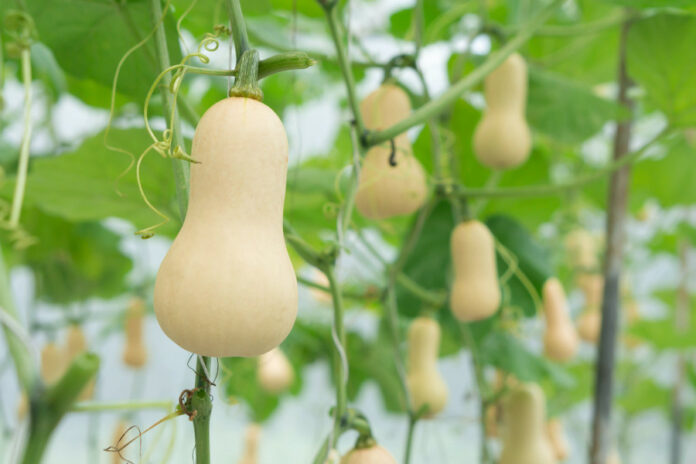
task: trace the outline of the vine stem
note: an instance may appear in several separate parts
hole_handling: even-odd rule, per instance
[[[162,77],[161,93],[166,121],[171,121],[171,129],[176,144],[187,152],[179,118],[176,113],[176,103],[170,91],[171,77],[168,73]],[[155,30],[155,46],[160,70],[168,69],[171,65],[167,45],[166,34],[163,23],[161,5],[159,0],[150,0],[152,20]],[[189,167],[188,161],[172,158],[177,202],[182,222],[186,214],[188,199]]]
[[[683,391],[685,380],[686,366],[687,362],[683,352],[678,354],[676,362],[676,381],[673,389],[672,396],[670,443],[670,464],[681,464],[682,460],[682,435],[683,409]],[[690,325],[688,283],[688,260],[689,246],[687,240],[681,240],[678,249],[681,271],[681,277],[678,289],[674,323],[676,333],[683,333]]]
[[[231,23],[231,31],[235,47],[236,60],[239,61],[244,52],[249,49],[249,41],[246,26],[242,12],[241,5],[239,0],[226,0],[225,4]]]
[[[125,411],[132,410],[155,409],[164,409],[168,410],[172,408],[173,404],[171,401],[162,400],[164,401],[132,401],[105,403],[103,402],[87,402],[77,403],[72,406],[70,410],[72,412],[87,412],[110,411]]]
[[[32,87],[31,89],[32,77],[30,48],[26,46],[21,53],[22,80],[23,80],[25,96],[24,107],[24,131],[21,142],[19,156],[19,162],[16,182],[12,202],[9,222],[10,228],[16,228],[19,224],[26,185],[32,128],[31,110],[32,98]]]
[[[343,310],[342,297],[340,289],[340,285],[335,276],[333,265],[330,265],[324,270],[331,289],[334,311],[332,333],[338,358],[336,364],[336,406],[334,412],[334,420],[329,449],[334,449],[341,432],[341,420],[346,411],[347,405],[347,394],[346,390],[348,375],[348,365],[347,356],[345,351],[346,341],[346,335],[343,320]]]
[[[670,134],[672,129],[666,127],[638,149],[619,158],[616,158],[606,166],[592,173],[582,176],[570,181],[553,185],[541,185],[521,187],[495,188],[468,188],[460,186],[456,186],[457,193],[461,196],[469,198],[477,197],[482,198],[509,198],[552,196],[563,192],[577,190],[588,184],[601,179],[629,165],[639,161],[640,157],[652,146],[658,141]]]
[[[337,2],[333,1],[328,1],[324,2],[320,1],[324,9],[330,31],[337,53],[336,57],[345,82],[348,101],[351,109],[356,128],[361,139],[365,132],[365,127],[359,107],[352,68],[344,45],[341,39],[340,30],[340,23],[338,19],[338,9],[336,8]],[[389,137],[385,141],[393,138]]]
[[[601,328],[595,371],[594,399],[589,457],[590,464],[605,464],[609,452],[611,436],[611,416],[613,397],[613,383],[618,325],[618,314],[620,302],[620,285],[623,255],[623,245],[625,234],[625,221],[630,175],[630,168],[626,165],[612,174],[608,196],[608,209],[606,221],[606,240],[607,246],[605,254]],[[619,47],[618,66],[618,103],[632,114],[633,104],[628,95],[630,81],[626,67],[626,43],[631,21],[625,21],[622,27]],[[631,133],[631,119],[617,121],[614,139],[614,159],[618,161],[628,157]]]
[[[554,0],[547,6],[540,13],[521,28],[516,35],[497,51],[491,54],[486,61],[465,77],[452,86],[439,97],[425,104],[414,111],[407,117],[387,129],[380,131],[373,131],[366,134],[364,138],[364,145],[368,147],[385,142],[443,112],[458,99],[462,93],[477,84],[496,68],[510,55],[522,46],[546,20],[564,0]]]

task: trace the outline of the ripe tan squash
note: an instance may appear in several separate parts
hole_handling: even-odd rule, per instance
[[[145,304],[143,300],[139,298],[134,298],[126,311],[125,326],[125,340],[124,349],[122,357],[124,364],[130,367],[137,368],[143,367],[147,361],[147,351],[143,337],[143,328],[145,316]]]
[[[614,446],[610,452],[607,457],[605,463],[606,464],[621,464],[622,462],[620,455],[617,450]]]
[[[521,384],[510,392],[505,400],[504,413],[504,420],[505,426],[502,452],[498,464],[556,464],[554,453],[545,431],[546,414],[545,409],[545,395],[539,386],[534,384]]]
[[[578,333],[583,340],[592,343],[596,343],[599,337],[601,326],[601,306],[604,281],[603,277],[599,274],[593,273],[580,273],[577,277],[577,283],[583,293],[585,301],[585,305],[583,310],[576,322]]]
[[[69,360],[67,359],[64,351],[56,344],[52,342],[47,342],[41,350],[41,361],[40,372],[43,382],[49,385],[53,384],[59,380],[65,372],[67,368]]]
[[[64,369],[66,369],[75,357],[87,351],[88,347],[88,342],[85,334],[82,328],[76,324],[71,324],[68,328],[66,338],[64,353]],[[78,397],[78,401],[85,401],[93,398],[96,379],[93,378],[85,387]]]
[[[288,255],[283,234],[283,213],[288,155],[287,137],[281,121],[272,110],[262,103],[253,99],[233,97],[216,103],[201,118],[194,135],[192,157],[201,163],[191,165],[189,206],[184,223],[159,269],[154,290],[154,310],[161,328],[176,343],[186,350],[205,356],[258,356],[279,345],[289,333],[296,318],[298,301],[296,276]]]
[[[126,433],[128,429],[126,422],[119,420],[114,427],[112,438],[111,446],[117,448],[117,449],[126,444],[128,440]],[[129,446],[119,452],[111,452],[111,464],[123,464],[131,455]]]
[[[354,448],[341,458],[341,464],[396,464],[397,462],[391,454],[384,448],[377,444],[364,448]]]
[[[546,356],[550,359],[558,361],[567,361],[573,357],[576,353],[579,345],[579,339],[575,328],[570,318],[567,299],[561,283],[557,278],[550,278],[545,283],[542,290],[544,313],[546,320],[546,328],[544,336],[544,351]]]
[[[258,464],[258,455],[259,443],[261,432],[261,425],[253,423],[247,426],[245,434],[245,443],[242,457],[237,464]]]
[[[292,365],[284,353],[280,348],[275,348],[270,351],[262,355],[258,359],[257,380],[261,388],[268,393],[277,394],[286,390],[291,386],[294,381],[294,373]]]
[[[29,411],[30,406],[28,398],[26,392],[22,391],[20,397],[17,407],[16,414],[17,414],[17,418],[21,423],[27,415]]]
[[[567,234],[564,241],[565,250],[567,255],[569,265],[573,268],[582,270],[585,272],[596,270],[599,266],[598,251],[597,242],[594,236],[587,230],[580,228],[576,228]]]
[[[441,333],[439,324],[434,319],[427,317],[418,317],[411,323],[408,333],[408,361],[407,384],[410,395],[412,409],[417,412],[426,407],[423,417],[431,418],[443,410],[447,402],[448,394],[448,387],[437,367]]]
[[[451,251],[454,270],[454,280],[451,291],[450,300],[451,311],[459,321],[469,322],[484,319],[493,315],[501,304],[501,293],[498,281],[494,239],[489,229],[481,222],[474,220],[470,220],[461,223],[454,230],[451,236]]]
[[[394,139],[395,156],[391,161],[392,149],[390,141],[370,149],[363,160],[355,201],[356,209],[366,218],[379,220],[412,213],[421,207],[425,200],[427,192],[425,172],[418,160],[413,156],[412,147],[407,134],[403,133]],[[384,84],[365,98],[361,103],[360,108],[366,129],[371,130],[380,130],[391,126],[408,116],[411,111],[411,105],[407,94],[398,86],[391,84]]]
[[[500,429],[499,425],[501,413],[501,409],[499,404],[495,403],[487,406],[485,412],[485,431],[486,437],[491,438],[498,438],[500,435]]]
[[[473,138],[474,152],[481,163],[494,169],[508,169],[516,167],[525,162],[529,156],[531,149],[531,133],[525,118],[527,94],[527,67],[525,61],[518,53],[511,55],[497,68],[486,77],[484,83],[484,91],[487,105],[482,118],[475,130]]]
[[[556,418],[548,420],[547,424],[547,435],[557,461],[560,462],[565,461],[569,455],[569,446],[563,425],[559,419]]]

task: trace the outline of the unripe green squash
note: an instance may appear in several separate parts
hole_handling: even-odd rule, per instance
[[[341,464],[396,464],[396,461],[392,455],[386,449],[379,445],[376,444],[372,446],[364,448],[355,448],[347,453],[341,460]]]
[[[504,420],[505,424],[503,446],[500,458],[499,464],[556,464],[556,459],[545,429],[546,418],[544,393],[538,385],[532,384],[522,384],[513,389],[505,400],[504,413]]]
[[[364,216],[370,219],[385,219],[414,212],[424,204],[427,191],[425,172],[417,159],[413,156],[412,147],[407,134],[403,133],[394,139],[394,158],[390,160],[392,153],[391,143],[387,142],[371,148],[366,155],[362,164],[357,192],[355,198],[356,209]],[[366,129],[371,130],[381,130],[391,126],[408,116],[411,111],[411,105],[407,94],[398,86],[391,84],[384,84],[365,98],[361,103],[360,107]]]
[[[448,387],[437,367],[437,362],[440,345],[441,332],[439,324],[434,319],[427,317],[418,317],[411,323],[408,333],[408,361],[407,384],[410,395],[411,406],[414,411],[421,411],[425,405],[426,409],[423,417],[430,418],[442,411],[447,403],[448,393]]]
[[[218,102],[205,112],[196,129],[191,156],[200,163],[191,165],[189,206],[183,225],[159,269],[154,290],[154,310],[161,328],[176,343],[186,350],[205,356],[258,356],[279,345],[289,333],[296,318],[298,300],[296,276],[289,258],[283,235],[283,208],[288,158],[287,137],[281,121],[269,107],[253,99],[233,97]]]
[[[280,348],[275,348],[270,351],[260,356],[258,360],[257,376],[257,380],[261,388],[268,393],[277,394],[287,390],[292,384],[294,380],[294,373],[292,365]]]
[[[481,163],[494,169],[509,169],[521,165],[528,157],[531,150],[531,134],[525,118],[527,91],[527,69],[525,61],[518,53],[511,55],[497,68],[484,79],[484,91],[487,105],[482,119],[477,126],[474,133],[474,152]]]
[[[134,298],[131,302],[126,312],[125,327],[125,335],[126,339],[124,344],[123,359],[124,364],[130,367],[137,368],[143,367],[147,361],[147,351],[143,337],[143,329],[145,314],[145,309],[144,302],[138,298]]]
[[[454,271],[454,280],[451,291],[450,300],[451,309],[456,318],[464,322],[469,322],[484,319],[493,315],[501,304],[501,293],[498,281],[494,239],[489,229],[481,222],[474,220],[470,220],[461,223],[454,230],[451,236],[451,249]]]
[[[574,326],[570,318],[567,299],[561,283],[557,278],[550,278],[545,283],[542,290],[544,313],[546,320],[546,328],[544,336],[544,345],[545,355],[550,359],[558,361],[566,361],[572,358],[576,354],[579,344],[578,336]]]

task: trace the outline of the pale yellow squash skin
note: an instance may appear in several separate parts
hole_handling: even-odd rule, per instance
[[[604,279],[600,274],[590,273],[582,273],[577,276],[576,280],[584,296],[585,302],[585,307],[576,322],[578,332],[582,340],[591,343],[595,343],[598,341],[601,328],[601,306],[604,283]]]
[[[487,105],[482,118],[475,130],[473,138],[474,152],[481,163],[493,169],[508,169],[516,167],[525,162],[529,156],[531,149],[531,134],[525,118],[527,94],[527,67],[523,57],[516,53],[511,55],[497,68],[486,77],[484,83],[484,91]]]
[[[448,387],[437,367],[437,363],[440,345],[441,332],[439,324],[434,319],[427,317],[418,317],[411,323],[408,333],[408,359],[407,386],[410,394],[411,406],[414,411],[421,411],[422,407],[426,406],[424,417],[431,418],[443,410],[447,402],[448,394]]]
[[[145,314],[145,307],[144,302],[137,298],[132,300],[126,312],[125,329],[125,338],[124,350],[122,358],[125,365],[135,368],[141,368],[147,363],[147,350],[144,342],[143,333]]]
[[[568,303],[561,282],[556,278],[550,278],[545,283],[542,290],[544,313],[546,321],[546,328],[544,336],[544,351],[546,356],[550,359],[563,362],[572,359],[576,353],[579,345],[579,339],[575,328],[570,318]]]
[[[548,420],[547,424],[547,434],[556,459],[559,462],[565,461],[569,455],[569,446],[563,425],[559,419],[556,418]]]
[[[356,448],[347,453],[341,460],[341,464],[396,464],[397,462],[391,454],[384,448],[379,445],[375,445],[367,448]]]
[[[595,270],[599,265],[597,241],[593,235],[587,230],[580,228],[576,228],[567,234],[564,240],[565,249],[569,265],[573,268],[587,270]]]
[[[125,445],[131,437],[129,437],[130,433],[126,433],[128,429],[127,425],[123,420],[119,420],[115,425],[113,433],[111,446],[118,448]],[[131,447],[126,447],[119,453],[115,451],[111,452],[111,464],[121,464],[125,462],[124,459],[132,458]]]
[[[534,384],[521,384],[512,391],[505,400],[504,413],[505,426],[502,452],[498,464],[556,464],[554,453],[546,433],[545,395],[539,386]]]
[[[605,464],[621,464],[622,462],[620,455],[617,450],[616,448],[612,448],[612,450],[608,455],[606,459]]]
[[[238,464],[258,464],[258,451],[261,432],[261,425],[253,423],[248,425],[245,434],[245,443],[242,457],[238,462]]]
[[[486,437],[491,438],[498,438],[500,433],[499,429],[499,425],[500,407],[498,404],[492,404],[486,407],[485,414],[485,431]]]
[[[287,390],[292,384],[294,380],[294,371],[290,362],[284,353],[280,348],[275,348],[270,351],[260,356],[258,359],[257,380],[261,388],[268,393],[277,394]]]
[[[498,281],[494,239],[489,229],[482,222],[471,220],[459,224],[454,230],[451,236],[451,250],[454,269],[454,280],[451,291],[450,300],[451,309],[455,317],[461,321],[468,322],[484,319],[493,315],[501,304],[501,293]]]
[[[395,153],[395,166],[390,165],[391,143],[387,142],[371,148],[363,159],[355,201],[356,209],[366,218],[379,220],[412,213],[421,207],[425,200],[427,192],[425,171],[417,159],[413,156],[412,147],[407,134],[403,133],[394,139]],[[382,130],[400,121],[410,114],[411,107],[408,95],[398,86],[391,84],[384,84],[361,101],[360,108],[366,130]]]
[[[20,397],[17,407],[16,413],[18,421],[23,421],[27,415],[29,411],[30,406],[28,398],[26,392],[22,391]]]
[[[201,163],[191,165],[189,206],[184,223],[159,269],[154,290],[154,310],[161,328],[176,343],[186,350],[205,356],[258,356],[279,345],[289,333],[296,318],[298,301],[296,277],[286,249],[283,233],[283,208],[288,158],[287,138],[281,121],[269,107],[255,100],[233,97],[216,103],[201,118],[194,136],[192,157]]]
[[[40,372],[43,382],[50,385],[58,381],[65,372],[67,368],[69,360],[66,357],[65,353],[59,346],[52,342],[48,342],[41,350],[41,361]]]
[[[88,346],[88,342],[85,334],[83,330],[79,325],[71,324],[67,331],[64,356],[65,358],[65,370],[77,355],[87,352]],[[92,399],[94,394],[96,380],[94,377],[85,387],[80,394],[77,401],[84,401]]]

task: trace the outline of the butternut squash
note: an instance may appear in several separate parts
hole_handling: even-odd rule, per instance
[[[596,274],[580,273],[577,278],[578,285],[583,293],[585,301],[585,306],[582,312],[576,321],[578,333],[582,339],[590,343],[596,343],[599,337],[601,326],[601,306],[604,281],[602,275]]]
[[[270,351],[260,356],[258,360],[257,380],[261,388],[265,391],[274,394],[280,393],[288,389],[292,384],[294,380],[294,373],[293,368],[286,356],[280,348],[275,348]]]
[[[29,411],[30,406],[27,393],[22,390],[20,397],[17,407],[17,411],[16,412],[18,421],[23,421],[27,415]]]
[[[511,55],[497,68],[484,79],[484,92],[487,105],[482,118],[475,130],[473,138],[474,152],[481,163],[493,169],[508,169],[516,167],[525,162],[529,156],[531,149],[531,133],[525,118],[527,94],[527,66],[521,55],[516,53]]]
[[[499,426],[500,414],[500,406],[496,403],[487,406],[485,412],[485,433],[486,437],[491,438],[498,438],[500,434]]]
[[[617,449],[616,448],[612,448],[606,459],[605,464],[621,464],[622,461]]]
[[[569,453],[569,445],[563,427],[563,425],[559,419],[556,418],[548,420],[547,424],[547,434],[556,459],[559,462],[565,461],[568,457]]]
[[[86,336],[82,328],[76,324],[71,324],[67,330],[64,358],[65,365],[64,370],[70,364],[77,355],[81,354],[87,350],[88,344]],[[78,401],[85,401],[93,398],[96,379],[92,379],[85,387],[78,397]]]
[[[128,428],[126,423],[122,420],[119,420],[115,425],[112,439],[111,446],[117,449],[126,444],[128,440],[126,436]],[[126,461],[122,458],[128,459],[128,447],[119,452],[113,451],[111,453],[111,464],[122,464]]]
[[[245,434],[245,442],[243,454],[238,464],[258,464],[258,448],[261,431],[261,425],[253,423],[247,426]]]
[[[505,425],[503,445],[499,464],[556,464],[553,450],[546,434],[545,425],[545,395],[539,386],[534,384],[522,384],[512,390],[505,400],[504,413],[504,421]]]
[[[571,321],[566,296],[561,283],[557,278],[550,278],[545,283],[542,290],[544,313],[546,320],[546,328],[544,336],[544,345],[545,355],[550,359],[557,361],[567,361],[573,357],[577,351],[579,343],[577,332]]]
[[[456,318],[464,322],[469,322],[484,319],[493,315],[501,304],[501,293],[498,281],[494,239],[489,229],[481,222],[474,220],[470,220],[461,223],[454,230],[451,236],[451,250],[454,269],[454,280],[451,291],[450,300],[451,309]]]
[[[156,317],[165,334],[182,348],[200,355],[220,357],[231,356],[251,357],[260,355],[279,345],[289,333],[296,318],[298,301],[296,277],[285,246],[282,221],[288,158],[287,138],[281,121],[269,107],[254,99],[231,97],[217,103],[205,112],[196,129],[191,156],[200,163],[191,165],[189,206],[183,225],[161,265],[155,282],[154,305]]]
[[[145,314],[145,304],[143,300],[139,298],[134,298],[126,311],[125,326],[125,340],[124,349],[122,357],[124,364],[130,367],[137,368],[143,367],[147,361],[147,351],[143,337],[143,329]]]
[[[599,267],[597,242],[593,235],[587,230],[580,228],[576,228],[567,234],[564,241],[565,250],[568,258],[569,265],[573,268],[580,269],[586,272],[595,270]]]
[[[44,383],[51,385],[60,379],[67,369],[67,360],[64,352],[58,345],[53,342],[47,342],[41,350],[41,362],[40,371],[41,377]]]
[[[319,289],[309,287],[309,291],[314,299],[321,303],[328,304],[332,302],[331,294]],[[313,270],[312,274],[316,283],[328,287],[329,283],[328,279],[324,273],[315,268],[312,268]]]
[[[427,317],[418,317],[411,323],[408,333],[408,361],[407,384],[410,395],[411,406],[414,411],[421,411],[425,407],[424,417],[430,418],[442,411],[447,403],[448,391],[447,385],[437,367],[441,333],[439,324],[434,319]]]
[[[355,201],[356,209],[366,218],[379,220],[412,213],[421,207],[425,200],[427,191],[425,172],[417,159],[413,156],[412,147],[407,134],[403,133],[394,139],[394,155],[392,159],[392,144],[388,142],[370,149],[363,160]],[[360,108],[366,130],[380,130],[389,127],[403,119],[411,113],[411,107],[408,95],[398,86],[391,84],[384,84],[365,98],[361,103]]]
[[[361,448],[354,448],[341,458],[341,464],[396,464],[397,461],[394,458],[387,450],[379,445],[375,444],[372,446]]]

